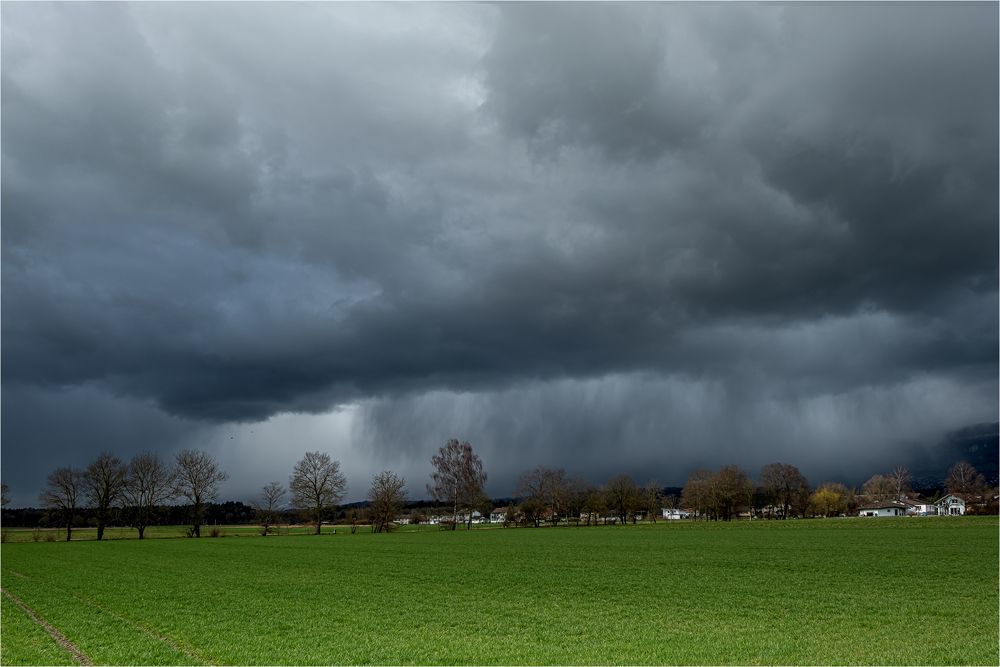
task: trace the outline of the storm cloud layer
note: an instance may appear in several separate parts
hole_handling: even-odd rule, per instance
[[[509,493],[520,470],[542,462],[601,480],[621,469],[679,484],[694,465],[797,463],[811,476],[848,475],[885,463],[958,427],[998,418],[997,4],[780,5],[722,4],[33,4],[4,3],[2,11],[2,194],[3,476],[20,502],[31,503],[46,472],[58,464],[83,464],[102,449],[130,453],[195,446],[214,451],[231,471],[230,494],[247,496],[269,479],[282,479],[303,450],[323,448],[343,460],[354,498],[363,496],[371,472],[393,467],[421,494],[432,451],[451,436],[471,440],[483,456],[495,496]]]

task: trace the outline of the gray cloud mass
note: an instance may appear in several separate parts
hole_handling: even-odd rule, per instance
[[[970,422],[996,421],[998,398],[998,11],[995,3],[790,4],[274,4],[4,3],[2,14],[2,196],[3,474],[18,503],[32,504],[47,471],[61,463],[83,464],[105,448],[124,454],[196,446],[215,452],[234,473],[226,492],[245,498],[270,479],[283,479],[300,452],[323,447],[343,458],[353,497],[363,497],[369,474],[388,467],[401,471],[421,495],[432,451],[451,436],[471,440],[484,457],[494,495],[510,493],[519,472],[536,464],[560,465],[598,481],[621,470],[678,484],[695,465],[797,463],[814,478],[863,474]]]

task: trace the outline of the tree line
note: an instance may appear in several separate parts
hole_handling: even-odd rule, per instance
[[[85,468],[59,467],[48,475],[45,488],[39,498],[43,507],[57,515],[66,530],[66,541],[71,540],[74,526],[85,507],[96,523],[98,541],[102,539],[114,511],[123,509],[127,522],[138,530],[139,539],[144,539],[146,529],[164,506],[179,500],[186,504],[191,537],[201,537],[206,506],[216,500],[220,484],[228,478],[215,459],[206,452],[187,449],[177,454],[171,465],[152,453],[139,454],[127,462],[109,452],[103,452]],[[338,461],[332,460],[328,453],[308,452],[293,467],[287,488],[278,481],[267,483],[252,504],[254,516],[261,526],[262,534],[268,535],[286,513],[286,496],[290,495],[291,507],[307,514],[318,535],[324,520],[343,498],[347,483]],[[376,532],[386,531],[406,500],[404,480],[389,470],[374,476],[369,496],[369,510]],[[3,484],[3,505],[8,503],[8,489]]]
[[[634,523],[642,517],[655,522],[663,509],[687,510],[699,519],[729,521],[746,511],[758,517],[782,519],[811,516],[837,516],[856,509],[859,503],[901,499],[911,492],[912,476],[904,466],[872,477],[857,491],[839,482],[825,482],[814,489],[798,468],[788,463],[772,463],[761,468],[759,486],[739,466],[727,465],[715,472],[701,468],[691,473],[679,496],[667,493],[654,479],[640,487],[630,475],[615,475],[601,486],[566,474],[564,469],[538,466],[520,475],[515,498],[503,509],[505,524],[537,526],[567,522],[592,526],[600,522]],[[217,498],[219,485],[229,477],[207,452],[185,449],[169,465],[152,453],[139,454],[127,462],[105,451],[85,468],[59,467],[50,474],[40,500],[44,507],[59,516],[70,541],[75,521],[85,506],[97,525],[97,539],[102,540],[113,511],[124,510],[127,522],[137,530],[141,540],[159,509],[179,500],[185,503],[191,536],[200,537],[206,506]],[[287,514],[287,496],[291,507],[307,515],[317,534],[345,494],[347,484],[338,461],[319,451],[306,453],[293,467],[287,487],[277,481],[268,482],[251,505],[263,535],[268,535]],[[455,530],[461,520],[470,529],[475,512],[489,518],[494,503],[484,490],[487,477],[481,460],[468,442],[451,439],[431,459],[433,470],[427,490],[435,501],[452,513],[447,523]],[[391,531],[407,500],[406,481],[390,470],[374,475],[368,492],[366,517],[374,532]],[[964,460],[953,465],[944,484],[949,493],[982,495],[989,489],[984,478]],[[3,484],[3,505],[8,503],[7,485]]]

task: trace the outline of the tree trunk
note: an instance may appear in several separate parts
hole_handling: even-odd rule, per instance
[[[97,540],[100,541],[102,540],[104,532],[104,527],[103,522],[99,518],[97,529]]]
[[[136,528],[138,528],[138,537],[140,540],[144,539],[144,533],[145,527],[144,525],[140,525]]]
[[[202,508],[200,500],[196,498],[194,505],[193,527],[195,536],[196,538],[200,538],[200,530],[202,514]]]
[[[71,541],[72,523],[72,518],[70,518],[69,521],[66,526],[66,541]]]

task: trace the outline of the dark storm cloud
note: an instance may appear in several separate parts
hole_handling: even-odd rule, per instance
[[[61,396],[52,409],[68,410],[74,391],[102,394],[108,404],[163,410],[184,432],[175,442],[229,421],[252,421],[359,402],[358,439],[390,459],[412,445],[402,435],[409,427],[423,448],[469,428],[483,444],[520,441],[555,460],[571,450],[589,471],[600,461],[598,442],[619,441],[641,462],[658,449],[641,448],[674,419],[688,435],[674,441],[672,457],[695,464],[694,452],[788,451],[805,437],[822,452],[809,459],[830,466],[837,430],[873,395],[890,423],[919,424],[892,437],[872,419],[838,431],[857,446],[917,441],[920,429],[937,434],[965,423],[996,418],[997,283],[997,7],[990,4],[811,5],[3,5],[3,381],[6,443],[35,431],[40,413],[12,409],[28,396]],[[518,392],[545,409],[521,424]],[[467,412],[421,426],[457,402]],[[580,387],[603,387],[595,403],[580,399]]]

